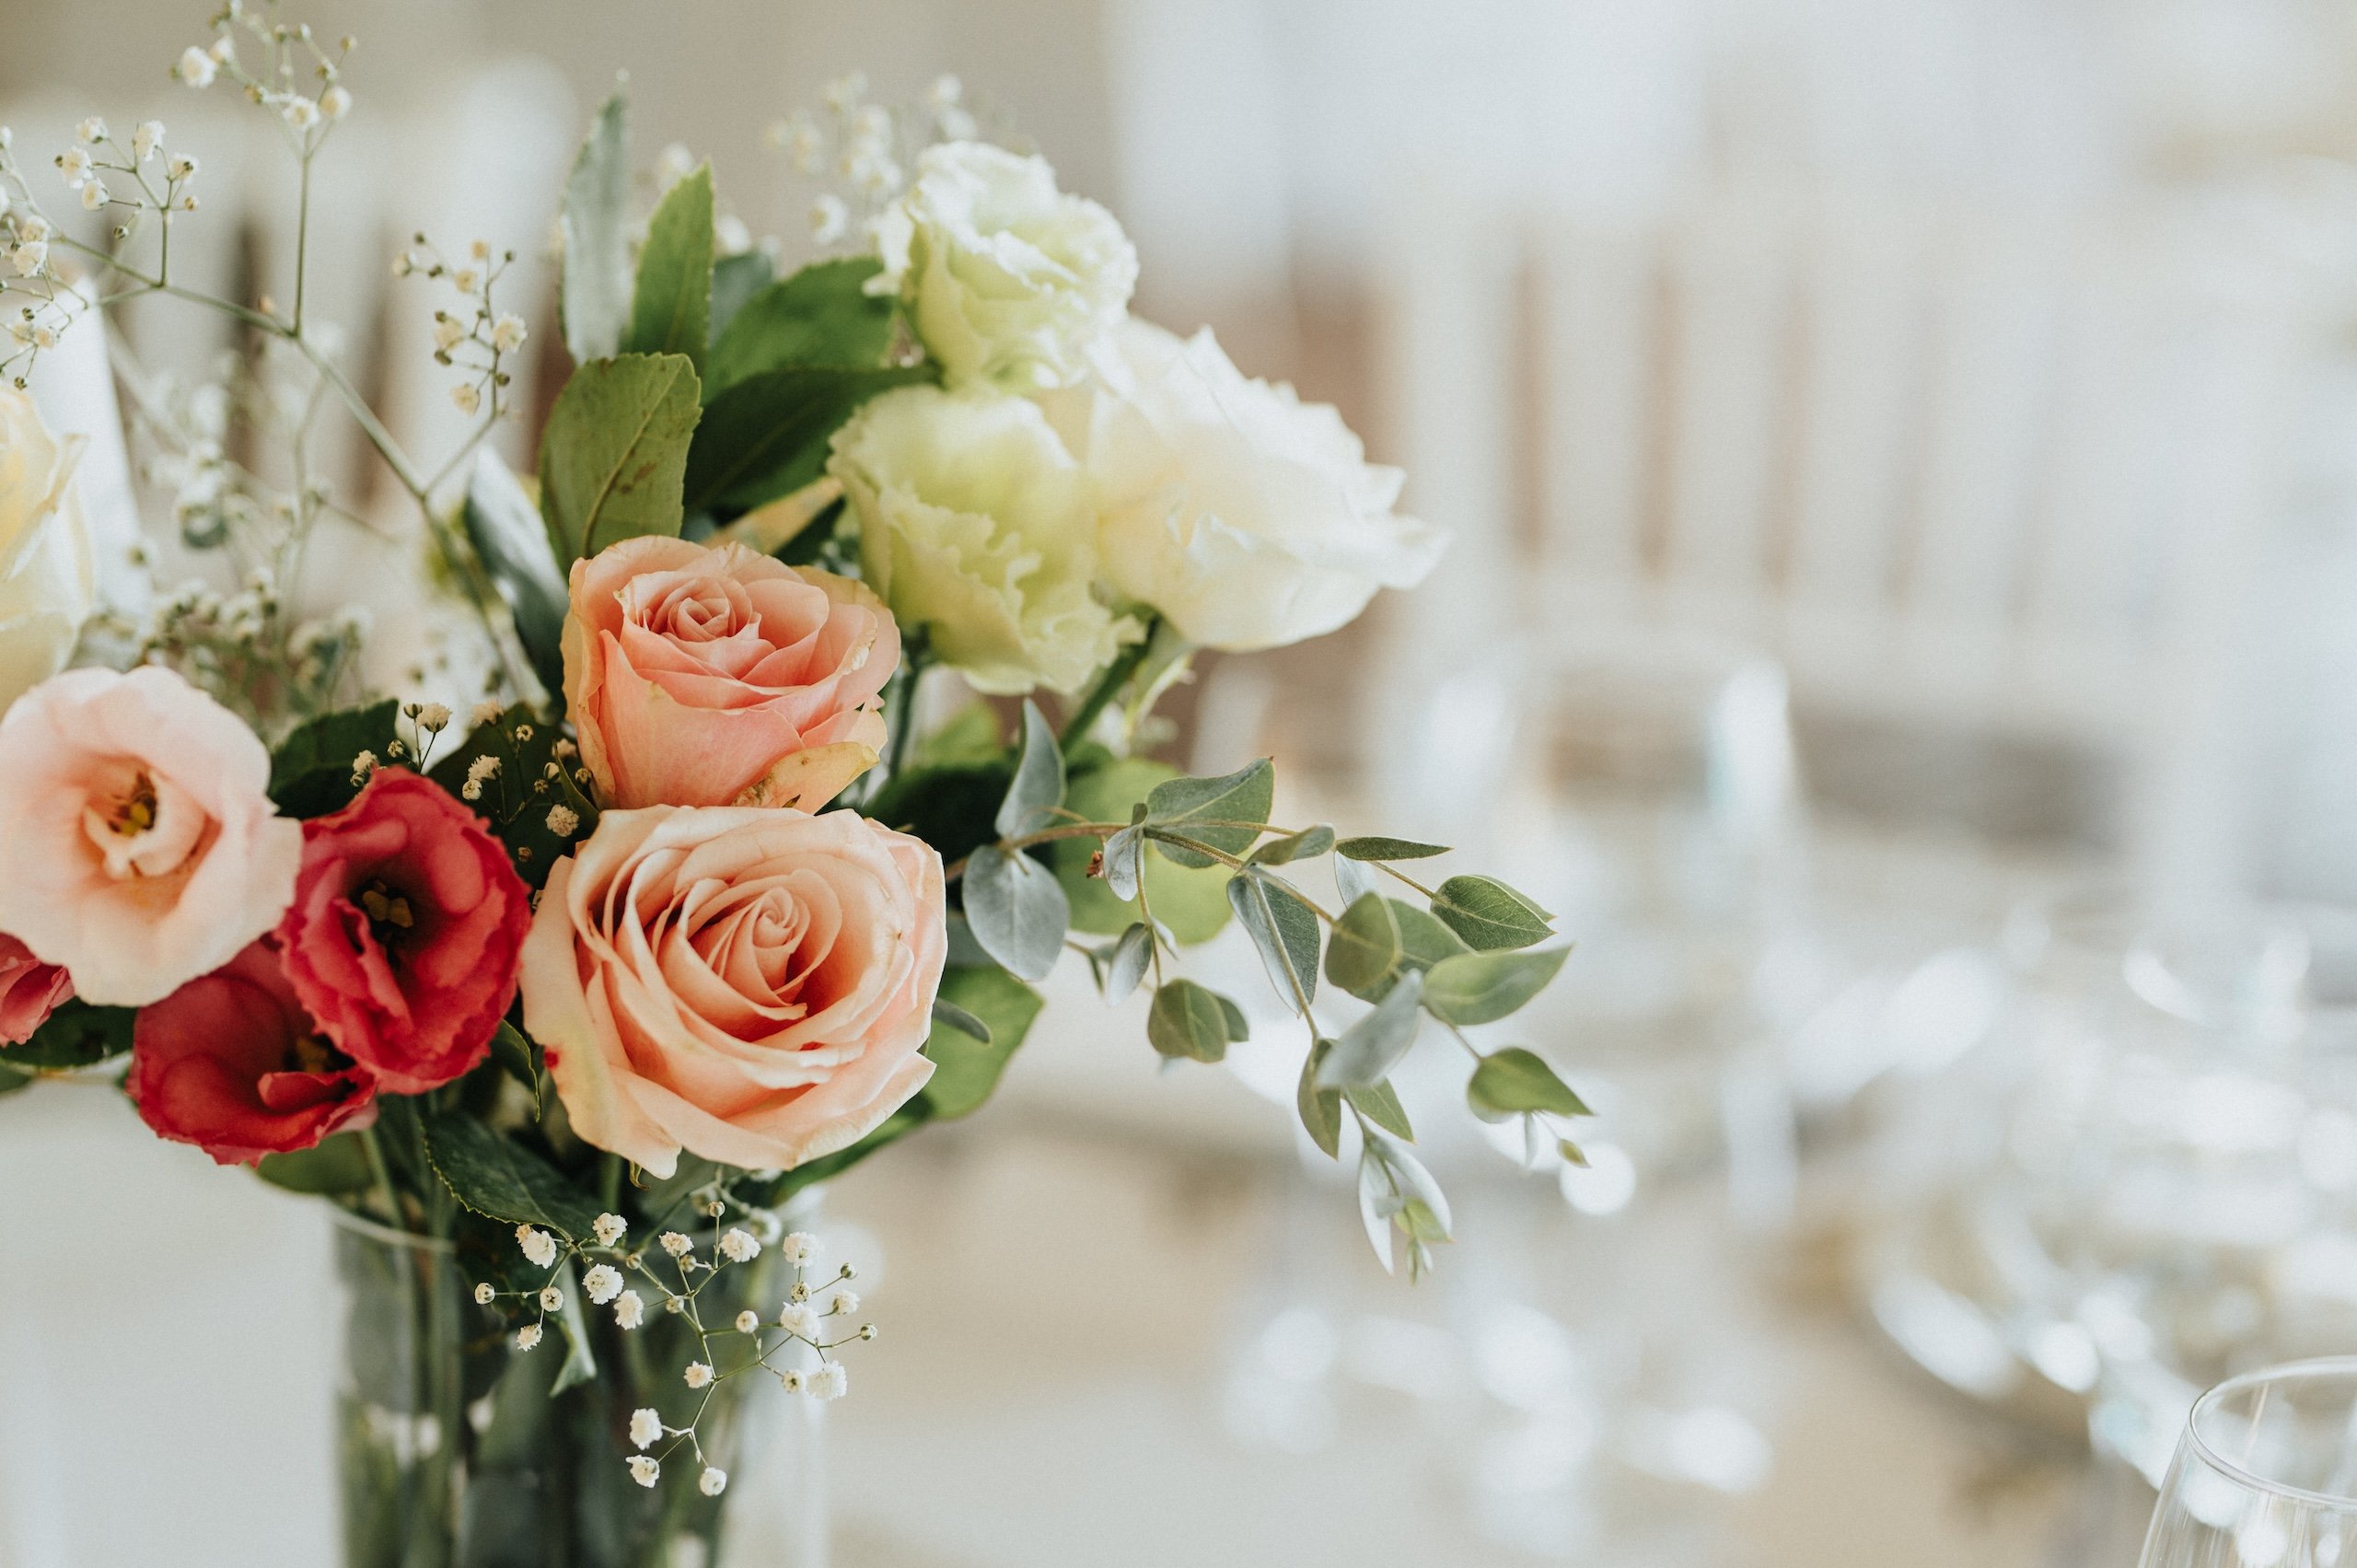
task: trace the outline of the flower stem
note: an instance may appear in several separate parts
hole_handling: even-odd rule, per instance
[[[1152,641],[1152,629],[1150,625],[1146,635],[1127,645],[1108,667],[1067,720],[1059,738],[1060,748],[1067,751],[1084,738],[1099,715],[1145,659]]]

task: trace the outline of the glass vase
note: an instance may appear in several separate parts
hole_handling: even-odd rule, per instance
[[[2357,1561],[2357,1356],[2297,1363],[2245,1375],[2217,1386],[2196,1403],[2164,1484],[2141,1561],[2142,1568],[2344,1568]]]
[[[544,1340],[529,1351],[517,1348],[514,1314],[477,1305],[471,1293],[482,1273],[453,1242],[397,1231],[338,1211],[333,1245],[341,1298],[342,1351],[336,1396],[344,1564],[363,1568],[825,1568],[826,1550],[821,1405],[757,1371],[696,1392],[682,1378],[699,1346],[686,1320],[654,1308],[633,1331],[575,1295],[564,1315],[549,1314]],[[715,1276],[701,1303],[707,1321],[726,1321],[745,1308],[773,1316],[787,1289],[775,1249]],[[629,1470],[631,1412],[649,1406],[677,1427],[700,1410],[701,1464],[687,1446],[673,1454],[654,1486],[641,1486]],[[710,1497],[697,1484],[704,1464],[726,1472],[726,1489]]]

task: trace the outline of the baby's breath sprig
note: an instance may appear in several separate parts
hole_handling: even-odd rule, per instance
[[[946,74],[933,83],[923,104],[897,109],[868,100],[868,79],[856,70],[830,81],[823,90],[821,110],[800,109],[773,122],[766,133],[769,145],[785,157],[793,172],[817,186],[807,211],[812,239],[823,249],[849,239],[862,243],[872,238],[876,220],[906,185],[906,169],[926,147],[939,142],[975,139],[982,131],[959,78]]]
[[[498,281],[517,259],[512,249],[494,256],[487,241],[474,240],[464,261],[447,261],[422,231],[395,257],[392,266],[395,276],[446,280],[458,296],[457,308],[435,311],[432,351],[436,364],[464,371],[466,377],[452,387],[450,396],[461,413],[470,419],[483,412],[485,428],[503,414],[502,396],[513,379],[504,362],[522,348],[529,334],[521,316],[497,310],[493,295]]]

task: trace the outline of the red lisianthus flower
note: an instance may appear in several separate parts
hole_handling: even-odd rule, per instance
[[[198,1144],[221,1164],[256,1164],[264,1155],[311,1148],[332,1132],[374,1121],[374,1076],[331,1051],[296,997],[267,937],[247,947],[220,970],[189,981],[164,999],[141,1010],[134,1024],[133,1053],[125,1087],[145,1122],[164,1138]]]
[[[0,932],[0,1047],[28,1041],[56,1007],[74,994],[71,981],[63,967],[41,962],[19,939]]]
[[[379,769],[349,807],[304,823],[304,850],[293,902],[275,934],[288,979],[323,1033],[391,1092],[414,1095],[449,1082],[479,1064],[517,992],[520,947],[531,919],[528,890],[483,822],[441,787],[405,769]]]

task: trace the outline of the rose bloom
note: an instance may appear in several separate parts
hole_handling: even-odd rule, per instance
[[[912,386],[870,399],[833,436],[830,470],[843,485],[859,521],[863,574],[905,628],[924,630],[934,653],[986,693],[1020,694],[1040,685],[1066,693],[1080,688],[1137,630],[1095,596],[1097,554],[1088,484],[1036,403],[987,390],[958,394]]]
[[[627,808],[657,804],[821,807],[877,761],[887,736],[879,695],[900,662],[900,633],[882,601],[864,585],[822,571],[793,568],[735,543],[708,547],[652,535],[625,540],[574,565],[563,641],[566,699],[583,755],[608,804]]]
[[[435,784],[400,768],[379,768],[350,807],[303,824],[302,863],[293,899],[276,935],[288,981],[326,1037],[396,1093],[417,1094],[459,1077],[479,1063],[517,992],[520,947],[530,921],[529,894],[501,845],[470,811]]]
[[[47,431],[29,395],[12,387],[0,386],[0,710],[64,667],[96,601],[96,564],[89,533],[72,479],[80,443],[58,440]]]
[[[167,1139],[198,1144],[221,1164],[254,1164],[265,1155],[309,1148],[338,1129],[373,1122],[376,1085],[370,1074],[332,1051],[298,1000],[268,941],[252,944],[218,971],[196,979],[138,1014],[125,1088],[149,1127]]]
[[[64,969],[41,961],[20,940],[0,932],[0,1046],[24,1043],[61,1004],[74,994],[71,981]]]
[[[879,217],[877,238],[884,270],[866,285],[870,293],[899,295],[907,304],[915,330],[953,386],[983,381],[1023,391],[1070,384],[1086,374],[1087,349],[1120,320],[1137,279],[1136,251],[1112,215],[1097,203],[1060,192],[1049,163],[976,141],[935,145],[919,157],[915,181]]]
[[[660,807],[605,813],[593,837],[552,869],[524,954],[524,1012],[576,1134],[667,1178],[683,1151],[741,1167],[785,1169],[857,1142],[916,1093],[933,1071],[921,1052],[946,954],[942,862],[931,846],[844,810],[812,816],[787,809]]]
[[[158,1000],[192,978],[217,968],[273,925],[287,906],[302,849],[302,825],[278,817],[266,793],[271,761],[261,742],[242,721],[169,670],[145,666],[125,674],[101,669],[67,670],[29,691],[0,718],[0,927],[15,934],[38,958],[68,970],[77,995],[96,1005],[137,1005]]]
[[[1093,391],[1051,398],[1051,415],[1097,488],[1101,570],[1121,594],[1157,609],[1190,643],[1238,652],[1283,645],[1335,630],[1358,616],[1379,587],[1410,587],[1428,575],[1446,543],[1442,530],[1393,511],[1403,482],[1399,470],[1366,464],[1362,445],[1329,405],[1302,403],[1289,386],[1246,378],[1206,330],[1187,340],[1134,319],[1116,332]]]

